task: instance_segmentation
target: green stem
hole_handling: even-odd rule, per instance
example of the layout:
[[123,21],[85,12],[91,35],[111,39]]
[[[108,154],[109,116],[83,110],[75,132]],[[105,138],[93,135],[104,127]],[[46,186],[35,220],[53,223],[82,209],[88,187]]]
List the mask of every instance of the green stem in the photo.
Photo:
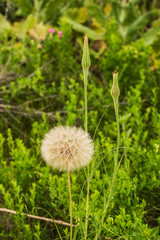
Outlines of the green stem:
[[83,68],[84,82],[84,109],[85,113],[84,126],[86,132],[88,132],[88,113],[87,98],[87,85],[88,81],[87,76],[88,78],[88,70],[87,68]]
[[89,214],[88,215],[89,209],[89,192],[90,186],[89,171],[89,165],[87,168],[88,172],[87,170],[88,175],[87,173],[88,177],[87,178],[87,195],[86,210],[86,215],[85,230],[85,239],[87,239],[88,224],[88,220]]
[[71,189],[70,174],[69,170],[67,173],[68,173],[68,181],[69,193],[70,207],[69,209],[70,213],[70,240],[72,240],[72,229],[73,225],[72,220],[72,204]]
[[120,133],[119,118],[119,113],[118,104],[118,100],[114,100],[114,105],[116,118],[117,126],[117,146],[115,158],[115,168],[117,168],[118,158],[119,151],[120,137]]
[[98,231],[98,234],[97,234],[95,239],[97,240],[101,232],[101,228],[102,228],[105,216],[108,208],[111,201],[111,200],[113,193],[114,186],[117,174],[118,168],[118,158],[119,152],[120,138],[120,134],[119,117],[118,102],[118,98],[117,100],[114,100],[114,105],[116,118],[117,126],[117,146],[115,155],[114,160],[114,170],[113,174],[112,179],[110,190],[108,200],[104,210],[104,215],[103,213],[101,224]]
[[[88,132],[88,114],[87,97],[87,88],[88,78],[87,80],[88,76],[88,68],[83,68],[84,82],[84,109],[85,113],[84,126],[86,132]],[[89,191],[90,187],[89,170],[89,164],[87,167],[87,193],[86,208],[86,212],[85,229],[85,240],[87,239],[88,224],[88,220],[89,214],[88,215],[89,209]]]

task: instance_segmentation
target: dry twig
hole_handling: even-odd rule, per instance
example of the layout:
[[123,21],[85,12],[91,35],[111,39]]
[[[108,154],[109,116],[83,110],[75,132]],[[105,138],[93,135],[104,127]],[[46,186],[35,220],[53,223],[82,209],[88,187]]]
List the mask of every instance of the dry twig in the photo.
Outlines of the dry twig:
[[[53,220],[49,218],[46,218],[42,217],[29,214],[23,213],[23,212],[20,214],[25,215],[30,218],[41,220],[54,223],[63,225],[68,226],[70,226],[70,224],[62,221],[60,220]],[[4,212],[9,213],[16,215],[17,213],[16,211],[4,208],[0,208],[0,212]]]

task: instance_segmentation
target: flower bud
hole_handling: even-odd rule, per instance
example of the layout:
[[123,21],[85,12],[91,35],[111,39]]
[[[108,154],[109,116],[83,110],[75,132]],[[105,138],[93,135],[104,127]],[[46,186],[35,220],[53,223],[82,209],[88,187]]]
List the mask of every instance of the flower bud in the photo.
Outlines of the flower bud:
[[90,57],[88,43],[88,38],[86,37],[85,36],[84,41],[83,51],[82,62],[81,63],[82,67],[88,69],[91,65]]
[[111,91],[111,94],[114,100],[118,101],[119,95],[120,95],[120,91],[118,83],[118,73],[116,69],[113,74],[113,83]]

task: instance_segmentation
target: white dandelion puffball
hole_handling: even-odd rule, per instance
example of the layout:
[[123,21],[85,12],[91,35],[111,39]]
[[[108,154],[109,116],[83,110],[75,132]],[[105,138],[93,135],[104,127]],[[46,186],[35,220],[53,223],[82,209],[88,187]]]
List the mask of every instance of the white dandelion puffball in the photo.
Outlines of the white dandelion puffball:
[[94,151],[93,143],[88,133],[81,129],[81,128],[65,126],[59,126],[61,127],[56,127],[50,130],[45,136],[42,142],[41,151],[42,155],[44,159],[51,167],[59,169],[61,171],[73,171],[82,167],[88,164],[91,159],[92,155]]

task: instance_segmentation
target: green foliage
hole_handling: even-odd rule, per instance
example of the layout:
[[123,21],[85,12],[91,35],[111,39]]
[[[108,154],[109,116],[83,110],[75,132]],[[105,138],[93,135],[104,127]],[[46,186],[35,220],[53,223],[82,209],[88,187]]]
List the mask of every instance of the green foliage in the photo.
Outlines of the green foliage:
[[[148,29],[147,27],[151,18],[159,16],[160,13],[158,9],[154,9],[149,11],[143,12],[138,5],[140,1],[129,1],[127,4],[127,1],[117,1],[113,0],[105,2],[102,7],[100,7],[91,1],[86,1],[85,8],[80,8],[68,9],[65,13],[63,18],[70,24],[74,30],[83,33],[90,38],[96,40],[96,39],[100,40],[104,39],[107,33],[107,25],[113,15],[115,19],[117,24],[118,31],[124,42],[127,43],[132,41],[141,36],[144,40],[146,45],[151,45],[156,42],[159,35],[159,25],[153,22],[152,27]],[[91,22],[90,27],[86,26],[86,22]],[[147,32],[142,30],[147,28]]]
[[18,7],[18,10],[17,15],[27,16],[31,14],[34,14],[37,20],[40,21],[46,22],[49,21],[53,21],[57,18],[54,18],[58,15],[57,12],[59,12],[60,8],[66,4],[66,0],[61,0],[57,1],[53,0],[48,1],[44,0],[37,1],[37,0],[32,1],[28,0],[23,1],[21,0],[14,0]]
[[150,18],[153,14],[159,14],[159,11],[157,10],[153,10],[146,12],[142,14],[139,14],[136,7],[138,1],[130,1],[127,4],[125,0],[123,4],[120,3],[120,1],[115,1],[113,0],[112,3],[112,10],[116,20],[118,24],[118,28],[121,35],[124,41],[127,42],[134,39],[137,35],[138,31],[144,29]]

